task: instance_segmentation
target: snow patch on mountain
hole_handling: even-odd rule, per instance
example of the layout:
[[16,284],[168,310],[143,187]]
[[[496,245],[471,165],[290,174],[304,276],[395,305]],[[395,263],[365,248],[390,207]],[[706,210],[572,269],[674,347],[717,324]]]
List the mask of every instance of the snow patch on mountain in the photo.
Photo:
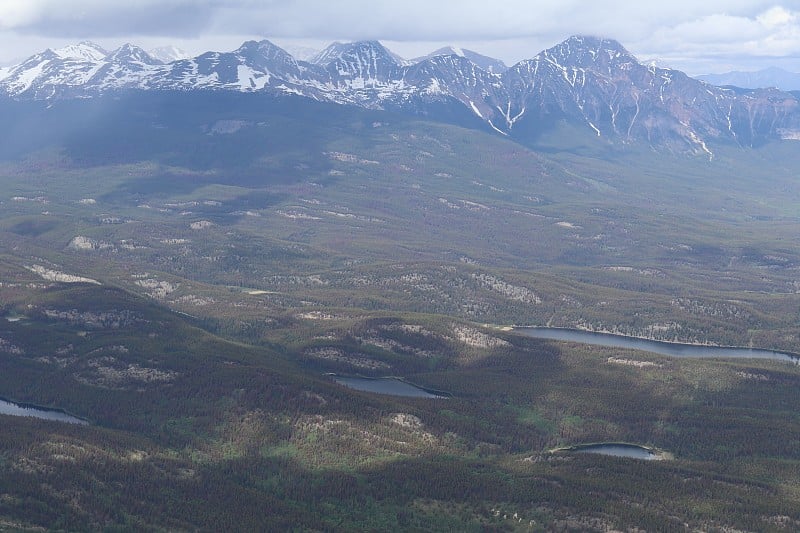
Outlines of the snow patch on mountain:
[[239,86],[242,91],[249,91],[260,90],[264,88],[270,80],[270,76],[268,73],[256,72],[250,66],[240,65],[237,68]]
[[17,73],[12,69],[9,76],[6,77],[10,79],[9,87],[9,91],[12,96],[27,91],[40,76],[44,71],[47,65],[46,61],[36,64],[31,67],[22,71],[11,80],[11,76]]

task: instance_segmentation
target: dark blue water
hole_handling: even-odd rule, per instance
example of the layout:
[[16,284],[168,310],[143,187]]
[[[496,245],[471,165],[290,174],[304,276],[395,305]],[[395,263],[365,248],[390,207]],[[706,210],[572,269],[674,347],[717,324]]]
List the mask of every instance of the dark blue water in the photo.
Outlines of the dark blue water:
[[514,330],[535,338],[565,341],[611,347],[626,348],[651,352],[667,356],[693,358],[749,358],[781,360],[800,365],[800,356],[792,354],[774,351],[757,349],[706,346],[656,341],[618,335],[561,328],[521,327]]
[[336,382],[353,389],[366,392],[389,395],[420,398],[445,398],[443,397],[426,391],[420,388],[400,380],[393,378],[365,378],[334,376]]
[[71,416],[61,411],[25,406],[4,400],[0,400],[0,414],[15,416],[24,416],[82,425],[88,425],[87,421]]

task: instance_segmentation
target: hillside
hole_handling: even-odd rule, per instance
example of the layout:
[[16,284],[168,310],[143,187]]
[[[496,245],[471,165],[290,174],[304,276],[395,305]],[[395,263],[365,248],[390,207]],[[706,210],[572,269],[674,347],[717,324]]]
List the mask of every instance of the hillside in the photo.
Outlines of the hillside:
[[[673,359],[634,352],[559,345],[428,315],[364,318],[341,313],[328,319],[311,313],[270,321],[269,330],[283,331],[283,346],[254,347],[215,338],[177,315],[118,289],[63,277],[51,282],[53,268],[33,272],[6,258],[2,261],[4,315],[0,338],[0,388],[13,400],[63,409],[90,422],[78,425],[2,415],[6,430],[0,442],[3,523],[14,529],[183,529],[324,528],[461,529],[499,528],[604,530],[610,527],[671,528],[777,527],[800,512],[791,491],[797,478],[786,462],[796,461],[798,371],[792,366],[770,361],[711,362]],[[323,371],[385,371],[382,367],[448,397],[436,400],[365,394],[336,385]],[[585,455],[558,455],[549,451],[559,446],[605,440],[644,443],[670,454],[668,460],[651,462]],[[223,301],[241,309],[264,296],[236,292]],[[747,508],[730,503],[746,499]]]
[[[496,326],[515,324],[588,328],[673,341],[761,347],[796,352],[800,341],[797,227],[800,205],[795,143],[777,138],[751,148],[719,139],[706,145],[713,154],[654,149],[646,143],[611,144],[571,118],[559,120],[533,143],[499,135],[467,109],[442,122],[407,113],[256,92],[219,91],[139,91],[76,99],[7,99],[0,102],[4,125],[0,138],[0,240],[0,398],[63,410],[90,423],[84,426],[0,414],[0,529],[266,530],[711,530],[793,530],[800,521],[796,442],[800,437],[799,368],[779,361],[672,358],[629,350],[532,339]],[[332,376],[399,378],[443,398],[419,398],[359,392],[337,384]],[[625,442],[655,448],[666,460],[650,462],[553,450],[589,442]]]
[[[634,327],[677,321],[675,298],[736,301],[745,322],[716,320],[713,328],[693,315],[680,315],[681,338],[744,345],[780,324],[791,325],[774,315],[775,298],[791,302],[796,289],[794,271],[800,260],[792,244],[797,216],[796,152],[788,141],[756,149],[718,147],[715,161],[631,149],[601,151],[589,144],[575,146],[576,136],[550,137],[550,153],[536,152],[494,135],[375,111],[364,111],[292,98],[280,102],[254,94],[163,94],[42,104],[8,103],[5,177],[7,188],[5,229],[16,238],[65,254],[73,261],[103,271],[111,264],[147,271],[155,266],[166,274],[219,285],[240,285],[294,296],[284,303],[446,313],[483,322],[574,324],[637,324],[643,311],[626,318],[603,307],[606,289],[623,289],[649,295],[645,323]],[[480,280],[486,275],[536,295],[542,306],[508,297]],[[541,275],[597,286],[550,289]],[[759,344],[793,351],[792,336],[780,341],[777,337]],[[71,120],[78,116],[98,117],[92,122]],[[47,133],[26,138],[26,130]]]

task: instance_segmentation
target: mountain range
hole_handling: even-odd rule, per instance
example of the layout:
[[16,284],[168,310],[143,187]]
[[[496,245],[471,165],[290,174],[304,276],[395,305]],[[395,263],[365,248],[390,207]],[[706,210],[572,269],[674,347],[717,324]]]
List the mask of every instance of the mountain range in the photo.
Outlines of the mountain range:
[[800,90],[800,73],[790,72],[777,67],[772,67],[752,72],[747,72],[735,71],[719,74],[709,74],[696,77],[713,85],[724,86],[733,86],[747,88],[759,88],[774,87],[784,91],[796,91]]
[[712,155],[711,143],[719,142],[753,146],[775,139],[800,139],[800,103],[795,95],[775,89],[748,90],[710,85],[676,70],[642,64],[617,41],[589,36],[575,36],[512,66],[474,52],[449,47],[414,61],[404,61],[377,41],[334,43],[307,61],[299,61],[270,41],[248,41],[232,52],[208,52],[193,58],[181,58],[178,52],[167,53],[160,59],[129,43],[110,53],[89,42],[39,53],[18,64],[0,70],[0,94],[16,100],[45,100],[95,97],[132,91],[236,91],[299,96],[324,102],[409,113],[430,119],[476,125],[522,141],[533,141],[563,123],[614,144],[641,143]]

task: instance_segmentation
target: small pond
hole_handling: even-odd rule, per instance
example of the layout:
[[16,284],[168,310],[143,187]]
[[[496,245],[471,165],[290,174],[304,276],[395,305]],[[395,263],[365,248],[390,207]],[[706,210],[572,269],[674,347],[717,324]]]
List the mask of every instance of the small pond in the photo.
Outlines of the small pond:
[[0,414],[15,416],[24,416],[82,425],[88,425],[87,421],[67,414],[60,410],[48,409],[21,404],[16,403],[4,400],[0,400]]
[[10,312],[2,317],[6,320],[6,321],[12,323],[22,322],[27,320],[27,317],[24,315],[18,314],[14,312]]
[[349,388],[361,391],[387,395],[420,398],[428,398],[441,399],[446,397],[438,395],[396,378],[369,378],[336,376],[332,376],[336,382]]
[[600,443],[596,444],[579,445],[563,450],[570,453],[593,454],[598,454],[626,458],[630,458],[646,460],[654,460],[661,457],[649,449],[644,447],[632,444],[616,443]]
[[620,335],[561,328],[533,327],[522,327],[513,329],[530,337],[545,339],[574,342],[601,346],[632,349],[651,352],[666,356],[690,358],[749,358],[782,360],[796,364],[800,364],[800,355],[760,349],[698,345],[656,341]]

